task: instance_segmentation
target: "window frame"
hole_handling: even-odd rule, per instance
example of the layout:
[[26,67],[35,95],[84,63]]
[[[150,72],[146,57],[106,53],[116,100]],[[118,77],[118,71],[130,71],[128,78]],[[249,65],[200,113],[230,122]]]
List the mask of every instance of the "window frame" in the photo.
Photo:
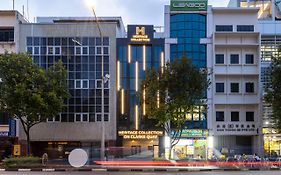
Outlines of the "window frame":
[[[225,55],[223,54],[216,54],[215,57],[215,64],[225,64]],[[223,62],[222,63],[217,61],[217,59],[218,61],[217,56],[223,56],[223,60],[222,58]]]
[[[240,112],[238,111],[231,111],[231,116],[230,114],[231,120],[231,122],[239,122],[240,120]],[[234,118],[232,117],[237,117],[237,116],[233,116],[234,114],[238,114],[238,119],[239,120],[233,120]]]
[[[255,83],[253,82],[246,82],[245,85],[245,93],[255,93]],[[253,91],[248,91],[249,89],[249,88]],[[252,85],[249,87],[248,89],[248,85]],[[252,87],[252,88],[251,89],[251,87]]]
[[[253,116],[255,116],[255,112],[253,111],[246,111],[246,115],[245,113],[246,117],[246,122],[254,122],[255,121],[255,117]],[[252,114],[252,116],[248,116],[247,114]],[[249,119],[253,119],[251,120],[247,120],[250,118],[247,117],[253,117]]]
[[[255,63],[254,58],[254,54],[245,54],[245,64],[250,65],[256,64]],[[252,62],[248,63],[250,62],[247,62],[248,58],[247,60],[247,56],[252,56]]]
[[[240,63],[240,55],[238,54],[230,54],[230,64],[233,65],[239,65]],[[233,63],[233,59],[232,56],[238,56],[238,63]]]
[[[230,82],[230,93],[240,93],[240,83],[238,82]],[[233,90],[232,84],[233,86],[234,84],[238,84],[238,92],[234,91]]]
[[[89,122],[89,113],[75,113],[74,116],[74,122],[77,122],[75,123],[80,122],[85,123]],[[84,120],[83,115],[87,115],[87,120],[85,121],[84,122],[83,118]],[[76,120],[78,115],[79,118],[80,116],[80,121],[78,121]]]
[[[216,111],[216,122],[224,122],[225,120],[225,112],[223,111]],[[217,114],[223,114],[222,117],[223,115],[223,119],[221,120],[217,120],[219,119],[218,116],[221,117],[221,116]]]
[[[216,93],[225,93],[225,83],[223,82],[216,82],[216,88],[215,86],[216,90]],[[223,91],[222,92],[218,92],[218,87],[217,89],[218,85],[223,85]]]

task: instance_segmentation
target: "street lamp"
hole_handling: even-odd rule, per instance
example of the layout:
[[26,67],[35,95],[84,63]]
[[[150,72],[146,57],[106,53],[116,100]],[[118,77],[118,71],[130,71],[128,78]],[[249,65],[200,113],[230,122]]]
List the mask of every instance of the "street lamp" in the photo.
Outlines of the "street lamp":
[[[102,89],[101,96],[102,100],[101,101],[102,104],[101,109],[102,117],[101,125],[102,129],[101,134],[101,142],[100,159],[103,160],[104,160],[105,156],[105,135],[104,112],[104,84],[108,81],[110,76],[107,74],[108,75],[104,76],[104,59],[103,46],[102,47],[101,52],[101,74],[102,78],[101,89]],[[98,29],[100,38],[101,38],[101,44],[102,46],[103,44],[103,37],[99,22],[96,15],[95,10],[93,7],[91,7],[94,15],[96,24],[97,24]]]

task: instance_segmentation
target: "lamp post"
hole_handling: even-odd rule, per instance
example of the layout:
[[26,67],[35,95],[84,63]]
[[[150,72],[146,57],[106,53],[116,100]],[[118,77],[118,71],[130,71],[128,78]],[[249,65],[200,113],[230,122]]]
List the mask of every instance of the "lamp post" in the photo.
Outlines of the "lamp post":
[[102,90],[101,95],[101,113],[102,117],[101,115],[101,141],[100,158],[102,160],[104,160],[105,156],[105,134],[104,117],[104,85],[105,81],[104,72],[104,64],[103,41],[103,37],[99,22],[98,23],[97,17],[95,11],[95,10],[92,6],[92,9],[98,29],[100,38],[101,38],[101,46],[102,44],[101,51],[101,75],[102,77],[101,82],[102,80],[101,87]]

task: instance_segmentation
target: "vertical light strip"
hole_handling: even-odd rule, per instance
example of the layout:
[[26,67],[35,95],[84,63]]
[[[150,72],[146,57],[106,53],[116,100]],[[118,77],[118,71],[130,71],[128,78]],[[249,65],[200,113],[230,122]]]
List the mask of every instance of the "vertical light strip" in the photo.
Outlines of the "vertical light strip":
[[143,56],[143,69],[145,72],[146,68],[146,47],[147,46],[143,45],[143,54],[142,52]]
[[160,105],[160,93],[158,89],[157,94],[157,106],[159,109]]
[[146,106],[145,101],[146,95],[145,88],[143,91],[143,115],[146,115]]
[[131,45],[128,45],[128,63],[131,63]]
[[120,61],[117,61],[117,89],[119,92],[120,88]]
[[136,105],[135,108],[135,129],[138,130],[139,129],[139,125],[138,127],[139,123],[139,118],[138,109],[138,105]]
[[138,90],[138,77],[139,79],[138,74],[138,63],[136,60],[135,67],[135,85],[136,93]]
[[164,62],[165,64],[164,57],[164,52],[161,52],[161,71],[163,74],[164,70]]
[[125,102],[125,98],[124,100],[125,94],[124,93],[124,89],[122,89],[121,92],[121,114],[124,114],[125,110],[125,103],[124,105]]

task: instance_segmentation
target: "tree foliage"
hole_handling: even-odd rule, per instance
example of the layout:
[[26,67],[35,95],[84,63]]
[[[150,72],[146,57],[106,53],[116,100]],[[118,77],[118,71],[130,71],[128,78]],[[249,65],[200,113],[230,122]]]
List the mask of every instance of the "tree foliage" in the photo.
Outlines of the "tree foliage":
[[33,64],[32,59],[28,54],[9,54],[7,53],[0,56],[0,76],[2,80],[0,87],[0,103],[1,110],[9,113],[9,115],[20,120],[27,138],[28,146],[28,155],[30,152],[30,137],[29,135],[31,127],[41,122],[46,121],[47,118],[52,117],[56,115],[63,110],[64,101],[68,96],[67,84],[66,80],[67,74],[62,62],[60,61],[56,63],[47,70],[41,68],[37,65]]
[[273,116],[276,122],[276,128],[280,130],[281,130],[281,59],[279,58],[274,58],[273,57],[272,62],[270,69],[270,74],[269,81],[270,79],[269,86],[266,90],[266,94],[265,98],[266,102],[271,103],[272,105],[273,112]]
[[146,113],[147,117],[154,119],[158,122],[158,126],[160,126],[165,129],[166,133],[170,134],[171,142],[171,147],[173,147],[178,141],[185,123],[187,113],[191,112],[193,108],[201,103],[201,99],[204,98],[204,94],[209,84],[206,73],[201,71],[192,64],[190,59],[184,58],[178,59],[170,63],[167,63],[165,67],[158,70],[152,69],[147,71],[145,79],[142,82],[142,92],[145,91],[145,98],[143,98],[142,103],[143,105],[145,102],[146,109]]

